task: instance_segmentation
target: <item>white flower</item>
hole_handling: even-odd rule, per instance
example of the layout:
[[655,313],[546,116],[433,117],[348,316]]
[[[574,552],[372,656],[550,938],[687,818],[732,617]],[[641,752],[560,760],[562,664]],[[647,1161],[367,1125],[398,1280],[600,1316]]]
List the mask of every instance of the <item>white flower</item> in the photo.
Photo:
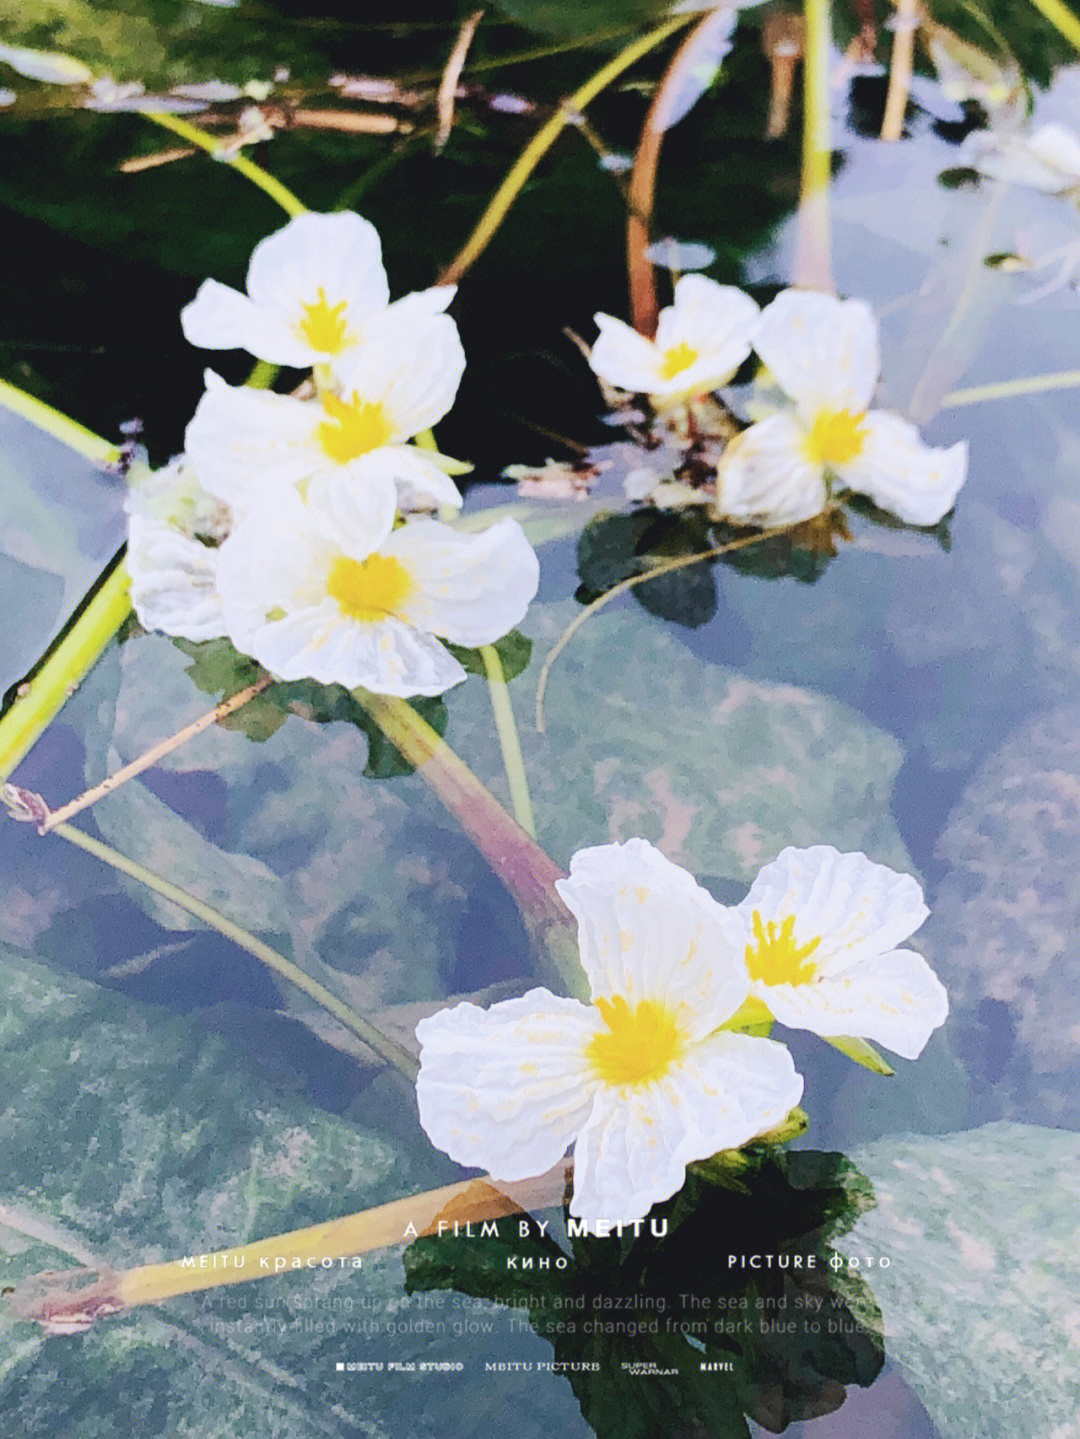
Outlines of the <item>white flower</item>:
[[154,471],[138,465],[129,472],[129,491],[125,501],[125,508],[129,515],[140,515],[174,526],[189,538],[198,537],[220,543],[231,529],[232,517],[229,507],[204,489],[186,455],[174,456],[166,465]]
[[205,281],[180,317],[184,334],[191,344],[210,349],[243,349],[266,362],[303,368],[325,362],[337,366],[343,355],[368,341],[371,322],[382,314],[399,319],[442,313],[453,299],[454,287],[442,286],[409,295],[389,306],[389,287],[381,259],[381,243],[374,227],[355,213],[301,214],[255,246],[249,264],[246,295],[212,280]]
[[753,996],[779,1023],[827,1037],[853,1037],[877,1042],[907,1059],[917,1058],[932,1033],[947,1017],[948,1001],[945,989],[920,954],[895,947],[912,934],[929,914],[916,879],[870,861],[861,853],[843,854],[825,845],[805,849],[787,848],[760,872],[738,910],[744,925],[746,963]]
[[580,851],[557,888],[578,922],[580,956],[594,997],[589,1005],[539,989],[484,1011],[467,1002],[429,1017],[416,1027],[422,1047],[417,1092],[421,1123],[434,1143],[462,1165],[485,1167],[496,1179],[511,1180],[544,1173],[575,1141],[573,1214],[593,1221],[632,1222],[683,1186],[687,1163],[739,1146],[778,1125],[800,1100],[803,1084],[785,1047],[770,1041],[720,1029],[746,998],[747,978],[741,962],[741,933],[735,914],[716,903],[692,878],[642,839]]
[[442,418],[452,404],[466,363],[455,324],[447,316],[416,317],[408,323],[382,321],[375,329],[372,345],[347,356],[339,366],[340,393],[327,392],[311,402],[242,386],[232,388],[211,371],[206,376],[207,389],[186,432],[186,449],[206,488],[229,504],[239,518],[269,501],[280,491],[305,483],[320,475],[346,475],[360,490],[394,493],[404,509],[426,500],[458,506],[463,502],[456,486],[428,453],[405,442]]
[[1053,194],[1073,194],[1080,198],[1080,136],[1061,125],[1052,123],[1044,125],[1029,136],[972,132],[967,138],[962,153],[969,163],[983,175],[1006,182],[1024,185]]
[[131,581],[130,592],[134,612],[145,629],[202,642],[225,634],[226,624],[217,585],[218,550],[189,537],[168,523],[137,512],[130,516],[126,562]]
[[590,366],[602,381],[622,391],[648,394],[658,407],[710,392],[727,382],[750,353],[751,338],[759,313],[755,302],[743,292],[696,274],[683,276],[676,285],[673,304],[660,312],[655,341],[646,338],[618,319],[601,313],[594,316],[600,332],[590,356]]
[[880,373],[877,322],[866,303],[806,291],[786,290],[762,312],[753,346],[795,406],[752,425],[727,446],[718,475],[718,510],[734,519],[778,525],[810,518],[826,507],[830,478],[835,489],[860,493],[909,524],[932,525],[949,511],[966,476],[967,446],[962,442],[943,450],[924,445],[915,426],[896,414],[869,409]]
[[480,534],[465,533],[424,518],[394,528],[394,499],[379,491],[367,495],[342,475],[312,480],[306,502],[287,490],[271,505],[242,521],[220,550],[218,578],[228,633],[234,644],[283,680],[307,678],[399,696],[439,694],[465,678],[465,670],[435,636],[469,648],[493,642],[519,623],[536,591],[539,571],[536,557],[516,522],[504,519]]
[[218,552],[206,541],[221,541],[231,526],[230,510],[201,487],[191,465],[182,454],[154,472],[137,465],[132,471],[125,507],[129,517],[126,563],[131,581],[131,603],[143,628],[199,641],[225,634],[224,617],[216,584]]

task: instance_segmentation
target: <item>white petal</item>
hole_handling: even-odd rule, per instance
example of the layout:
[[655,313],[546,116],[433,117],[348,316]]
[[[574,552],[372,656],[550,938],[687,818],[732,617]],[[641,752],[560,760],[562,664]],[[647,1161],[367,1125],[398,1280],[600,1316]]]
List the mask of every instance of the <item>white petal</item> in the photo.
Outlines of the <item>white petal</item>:
[[454,482],[424,451],[409,445],[384,446],[349,463],[345,471],[350,483],[369,485],[390,483],[396,487],[397,503],[404,510],[421,508],[432,503],[460,508],[464,500]]
[[801,1098],[803,1083],[785,1046],[766,1040],[726,1032],[698,1045],[662,1079],[641,1087],[601,1088],[575,1146],[572,1214],[595,1221],[628,1222],[645,1217],[652,1205],[673,1195],[684,1184],[686,1165],[725,1149],[737,1148],[781,1122]]
[[252,252],[247,279],[247,292],[259,307],[275,310],[293,324],[303,318],[303,305],[315,302],[321,287],[330,306],[346,301],[345,321],[353,327],[386,308],[390,295],[381,260],[381,244],[375,227],[352,212],[326,214],[308,213],[293,217],[286,225],[257,244]]
[[917,1059],[933,1031],[945,1022],[948,1012],[948,998],[945,989],[923,957],[911,951],[900,950],[870,958],[842,973],[807,984],[772,986],[761,994],[777,1021],[790,1028],[804,1029],[825,1037],[858,1037],[877,1043],[908,1059]]
[[465,366],[465,358],[455,322],[448,315],[427,313],[417,305],[401,317],[395,317],[391,309],[370,324],[364,346],[344,354],[334,368],[345,394],[382,404],[393,427],[392,442],[404,441],[437,423],[451,409]]
[[320,407],[300,400],[250,388],[229,386],[210,370],[206,376],[207,388],[186,431],[185,450],[206,490],[228,503],[239,517],[263,503],[274,501],[276,491],[310,477],[327,463],[315,436],[322,412]]
[[595,997],[622,996],[632,1008],[643,1000],[658,1000],[677,1012],[683,1031],[696,1039],[719,1027],[740,1007],[750,990],[743,957],[745,944],[738,916],[715,901],[691,876],[643,839],[579,850],[571,859],[569,879],[556,881],[556,888],[577,920],[580,957]]
[[783,291],[762,311],[753,346],[780,385],[809,419],[821,409],[846,410],[855,416],[868,410],[880,373],[877,322],[869,306],[861,300],[843,300],[815,292],[790,289]]
[[[231,639],[250,655],[270,644],[274,671],[285,678],[320,677],[312,670],[286,674],[301,663],[292,653],[299,648],[315,648],[326,661],[327,635],[342,618],[340,608],[326,596],[329,569],[341,554],[360,561],[368,557],[391,532],[396,499],[390,482],[376,488],[353,485],[344,476],[313,480],[306,504],[294,489],[279,490],[271,503],[245,517],[221,547],[218,579]],[[289,618],[301,612],[306,619],[278,630],[266,616],[280,609]],[[268,641],[264,633],[268,626],[274,630]]]
[[792,414],[776,414],[756,423],[736,437],[725,450],[718,470],[717,489],[717,509],[733,519],[768,525],[781,525],[811,518],[823,509],[828,498],[822,469],[804,456],[805,431]]
[[460,1164],[485,1168],[498,1179],[511,1180],[542,1174],[560,1159],[589,1113],[596,1084],[583,1055],[600,1022],[595,1010],[539,988],[485,1011],[467,1002],[435,1014],[416,1026],[422,1048],[417,1097],[421,1124],[434,1144]]
[[370,456],[314,477],[306,488],[306,502],[299,511],[287,499],[285,508],[274,507],[267,511],[267,524],[286,536],[290,522],[315,534],[338,553],[361,561],[382,547],[392,533],[397,507],[397,494],[391,475],[375,466],[365,466],[362,460],[375,457]]
[[669,383],[681,382],[696,394],[725,384],[749,355],[760,312],[754,299],[736,287],[720,285],[704,276],[692,274],[683,276],[676,284],[673,305],[660,313],[655,345],[661,352],[685,342],[702,357]]
[[131,600],[137,616],[144,628],[197,641],[219,637],[226,632],[225,616],[217,587],[217,551],[187,537],[171,526],[137,513],[130,515],[127,564],[131,580]]
[[864,420],[864,446],[858,458],[838,469],[838,479],[857,492],[868,496],[874,503],[910,524],[929,525],[937,523],[953,506],[966,477],[968,455],[966,441],[947,448],[934,448],[924,444],[915,425],[898,416],[884,411],[872,411]]
[[816,939],[820,941],[810,958],[821,974],[834,975],[858,963],[891,950],[918,929],[929,913],[916,878],[871,861],[862,852],[842,853],[830,846],[814,846],[802,849],[789,847],[760,871],[738,911],[744,922],[747,943],[752,940],[752,915],[757,910],[763,921],[780,923],[793,915],[795,943],[802,946]]
[[398,614],[416,627],[443,637],[453,643],[470,646],[492,643],[521,622],[537,589],[540,571],[536,555],[516,521],[504,518],[480,533],[464,533],[429,519],[416,519],[398,528],[381,547],[381,553],[397,557],[411,574],[417,587],[403,602]]
[[333,600],[327,599],[315,606],[288,614],[283,618],[265,622],[252,636],[248,652],[273,673],[286,680],[310,678],[326,684],[340,684],[351,689],[361,687],[375,693],[403,697],[441,694],[467,677],[460,663],[432,636],[417,631],[393,617],[376,623],[355,621],[344,615]]
[[1058,124],[1049,124],[1042,127],[1029,138],[1018,136],[999,136],[976,132],[966,138],[962,154],[980,173],[1007,183],[1023,184],[1052,194],[1061,193],[1080,185],[1080,140],[1073,132]]
[[218,562],[218,586],[224,608],[227,630],[236,647],[252,655],[269,613],[280,610],[286,614],[307,613],[326,602],[326,582],[329,569],[339,551],[308,519],[304,505],[293,490],[278,495],[274,506],[253,514],[241,522],[220,548]]
[[385,310],[385,319],[393,323],[402,322],[415,323],[420,320],[445,312],[457,293],[457,285],[437,285],[424,290],[409,293],[395,301]]
[[208,349],[242,349],[259,358],[273,363],[301,367],[311,364],[317,356],[308,343],[297,336],[279,311],[258,307],[246,296],[213,280],[207,280],[202,284],[193,301],[181,311],[181,323],[184,335],[191,344]]
[[594,318],[600,332],[591,350],[589,358],[590,367],[599,378],[615,388],[633,393],[655,393],[657,386],[663,383],[661,372],[662,357],[654,344],[619,319],[599,312]]
[[1061,178],[1060,189],[1066,189],[1080,184],[1080,136],[1060,124],[1052,123],[1041,127],[1032,135],[1028,147],[1030,155],[1040,164],[1058,172]]

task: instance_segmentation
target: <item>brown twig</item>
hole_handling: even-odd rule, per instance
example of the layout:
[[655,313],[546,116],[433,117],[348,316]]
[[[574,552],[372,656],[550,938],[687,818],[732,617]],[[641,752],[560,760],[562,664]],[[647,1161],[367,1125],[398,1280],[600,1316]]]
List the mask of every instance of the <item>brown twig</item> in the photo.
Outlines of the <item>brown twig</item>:
[[802,15],[791,12],[781,12],[768,17],[762,30],[762,48],[771,67],[770,99],[766,136],[770,139],[781,139],[788,130],[796,70],[805,53],[805,21]]
[[267,689],[272,682],[271,677],[267,675],[254,684],[237,693],[173,735],[161,741],[97,785],[89,789],[58,809],[51,811],[39,828],[39,833],[47,833],[116,790],[128,781],[154,765],[163,757],[179,748],[188,741],[241,708]]
[[448,142],[453,126],[457,89],[468,51],[478,26],[484,14],[484,9],[479,9],[471,14],[462,25],[442,76],[437,95],[436,103],[438,118],[438,127],[434,143],[434,151],[439,154]]
[[901,139],[913,72],[915,40],[919,22],[920,7],[919,0],[896,0],[896,9],[888,89],[880,138],[884,141],[895,142]]

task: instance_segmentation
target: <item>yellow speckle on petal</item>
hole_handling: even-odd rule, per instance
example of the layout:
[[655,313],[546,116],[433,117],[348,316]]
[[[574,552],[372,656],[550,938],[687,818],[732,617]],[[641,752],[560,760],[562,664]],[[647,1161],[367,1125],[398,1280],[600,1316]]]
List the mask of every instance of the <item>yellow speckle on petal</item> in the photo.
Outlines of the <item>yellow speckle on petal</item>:
[[818,466],[834,468],[851,462],[862,453],[866,441],[865,416],[852,414],[846,410],[819,410],[803,442],[805,456],[810,463]]
[[587,1047],[586,1057],[600,1081],[615,1086],[646,1084],[664,1076],[683,1054],[685,1038],[674,1014],[667,1006],[657,1001],[645,1000],[631,1008],[621,995],[610,999],[600,998],[594,1000],[603,1017],[606,1028],[595,1035]]
[[794,935],[794,916],[788,916],[779,924],[773,921],[764,922],[759,911],[755,910],[752,916],[754,943],[747,945],[745,953],[747,967],[752,979],[767,985],[788,984],[797,985],[812,982],[817,975],[817,966],[809,961],[809,956],[819,947],[821,936],[816,937],[801,945],[797,944]]
[[700,352],[689,345],[684,340],[679,343],[663,351],[660,369],[661,376],[666,380],[673,379],[687,369],[697,361]]
[[302,304],[303,319],[297,325],[298,331],[316,351],[328,354],[339,354],[345,349],[349,339],[344,313],[348,305],[344,299],[331,307],[323,288],[319,287],[316,301]]
[[352,619],[368,623],[379,622],[396,613],[401,603],[413,589],[413,580],[406,568],[394,557],[375,554],[360,562],[342,555],[332,564],[327,583],[327,594],[338,603],[343,614]]
[[321,396],[321,403],[327,419],[320,423],[317,429],[318,442],[329,458],[339,464],[346,464],[387,444],[393,436],[393,427],[382,403],[362,401],[355,393],[349,401],[330,393]]

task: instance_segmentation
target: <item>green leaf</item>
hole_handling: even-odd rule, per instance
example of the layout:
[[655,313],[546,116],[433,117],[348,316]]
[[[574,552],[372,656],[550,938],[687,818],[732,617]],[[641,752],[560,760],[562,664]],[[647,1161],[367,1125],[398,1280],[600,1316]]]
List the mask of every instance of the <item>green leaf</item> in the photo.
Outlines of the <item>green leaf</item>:
[[[504,678],[508,681],[522,673],[530,663],[534,642],[518,630],[512,630],[494,645],[501,663]],[[452,645],[446,645],[468,673],[486,676],[486,671],[480,650]]]
[[895,1076],[895,1071],[873,1046],[863,1039],[851,1037],[826,1036],[824,1041],[857,1064],[877,1074],[884,1076]]

